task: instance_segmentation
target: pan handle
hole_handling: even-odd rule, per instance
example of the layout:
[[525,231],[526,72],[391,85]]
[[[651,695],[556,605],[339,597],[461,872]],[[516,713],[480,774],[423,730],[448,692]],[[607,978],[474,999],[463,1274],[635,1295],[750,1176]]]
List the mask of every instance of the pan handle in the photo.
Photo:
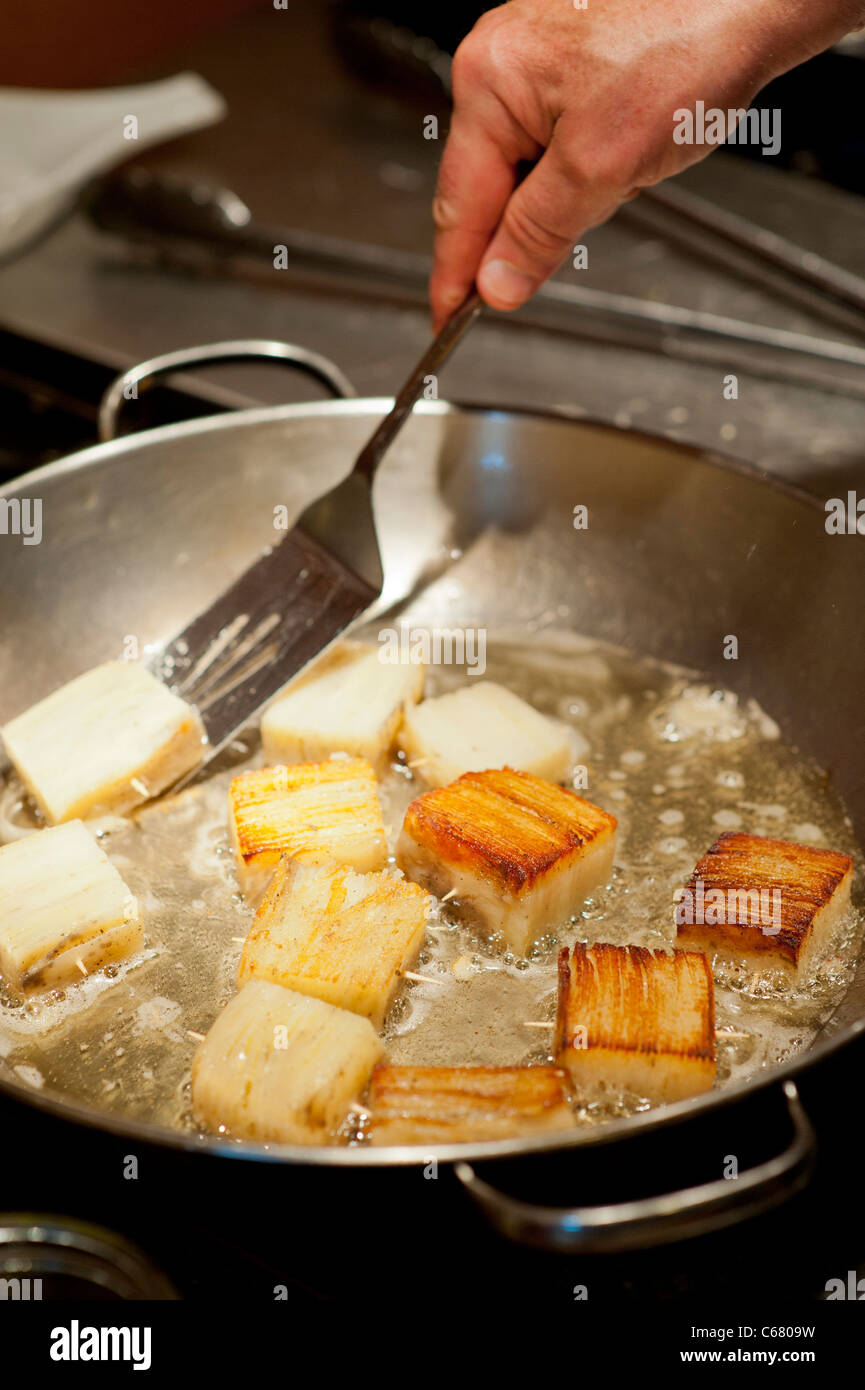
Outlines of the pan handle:
[[728,1226],[782,1203],[805,1185],[810,1174],[816,1150],[815,1135],[793,1082],[785,1081],[783,1087],[793,1130],[791,1141],[783,1152],[734,1179],[721,1179],[694,1187],[630,1202],[589,1207],[557,1208],[540,1206],[511,1197],[478,1177],[469,1163],[458,1163],[454,1169],[459,1182],[490,1223],[507,1238],[546,1250],[573,1253],[598,1253],[632,1250],[697,1236]]
[[116,437],[118,420],[124,401],[138,398],[139,386],[149,387],[157,376],[216,362],[226,363],[261,358],[278,361],[286,366],[300,369],[316,377],[338,398],[353,398],[358,394],[352,384],[337,366],[326,357],[297,345],[269,339],[239,339],[181,349],[156,356],[134,366],[114,379],[106,390],[100,403],[98,415],[98,431],[100,442],[108,442]]
[[[77,1294],[68,1292],[69,1281],[93,1294],[131,1300],[177,1300],[177,1294],[162,1271],[141,1251],[122,1236],[106,1229],[70,1218],[30,1213],[0,1213],[0,1277],[16,1282],[15,1298],[41,1299],[43,1278],[53,1298],[74,1298]],[[63,1293],[55,1291],[64,1283],[67,1290]]]

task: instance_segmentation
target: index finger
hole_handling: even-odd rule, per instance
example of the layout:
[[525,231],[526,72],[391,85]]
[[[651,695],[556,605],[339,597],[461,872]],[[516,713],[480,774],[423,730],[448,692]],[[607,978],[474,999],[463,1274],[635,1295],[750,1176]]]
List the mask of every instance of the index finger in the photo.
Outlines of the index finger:
[[506,152],[477,110],[465,110],[455,109],[453,121],[441,162],[433,208],[436,229],[430,295],[436,331],[468,294],[482,257],[517,181],[517,162],[521,155],[517,149]]

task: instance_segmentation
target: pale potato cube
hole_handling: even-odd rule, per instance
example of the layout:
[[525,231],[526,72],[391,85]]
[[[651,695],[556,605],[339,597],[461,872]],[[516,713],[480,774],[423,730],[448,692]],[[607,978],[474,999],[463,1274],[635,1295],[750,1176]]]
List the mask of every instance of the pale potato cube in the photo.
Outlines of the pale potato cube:
[[423,942],[431,898],[416,885],[381,873],[362,875],[349,868],[308,865],[284,857],[275,871],[243,948],[237,984],[256,978],[266,979],[367,1017],[380,1028],[397,991],[403,972],[413,966]]
[[449,907],[492,934],[499,933],[513,950],[524,955],[536,938],[564,924],[581,907],[593,889],[607,881],[614,859],[617,819],[573,792],[527,774],[507,768],[465,774],[450,786],[429,791],[412,802],[407,809],[397,848],[397,862],[407,876],[439,896],[456,895]]
[[80,820],[59,826],[31,833],[0,848],[0,973],[8,985],[19,991],[54,989],[80,981],[88,974],[141,950],[145,942],[136,901],[114,866]]
[[328,1143],[345,1118],[352,1102],[360,1098],[384,1049],[368,1019],[261,979],[247,984],[218,1016],[198,1050],[192,1066],[192,1099],[195,1118],[209,1129],[252,1140],[304,1144]]
[[108,813],[123,814],[169,787],[201,760],[207,737],[198,714],[137,662],[110,661],[79,676],[3,726],[2,734],[9,757],[27,790],[50,824]]
[[387,846],[373,768],[367,760],[336,758],[330,761],[264,768],[244,772],[233,779],[229,792],[231,829],[242,889],[254,903],[261,897],[281,856],[286,853],[304,862],[318,864],[345,864],[363,873],[383,868],[387,861]]
[[338,751],[367,759],[378,768],[383,767],[406,708],[418,701],[422,693],[425,669],[422,665],[383,662],[381,648],[361,644],[345,649],[294,683],[267,709],[260,722],[264,755],[268,762],[286,764],[321,760]]
[[489,681],[481,681],[407,709],[398,739],[410,763],[415,764],[418,775],[431,786],[444,786],[466,772],[508,767],[556,782],[566,781],[574,760],[568,728],[543,715],[505,687]]

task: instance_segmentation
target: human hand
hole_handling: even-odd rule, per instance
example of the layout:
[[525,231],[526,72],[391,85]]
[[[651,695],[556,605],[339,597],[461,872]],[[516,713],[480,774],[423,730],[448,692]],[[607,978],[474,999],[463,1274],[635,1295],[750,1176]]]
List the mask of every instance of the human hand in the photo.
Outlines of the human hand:
[[[705,156],[712,146],[675,142],[675,112],[701,101],[723,110],[747,108],[756,92],[771,78],[822,49],[865,19],[864,0],[597,0],[587,0],[587,9],[575,8],[574,0],[512,0],[484,15],[456,52],[453,67],[453,117],[441,164],[434,209],[437,232],[430,294],[436,328],[459,306],[475,280],[484,300],[497,309],[517,308],[551,275],[586,230],[603,222],[629,197]],[[517,164],[539,161],[517,188]]]

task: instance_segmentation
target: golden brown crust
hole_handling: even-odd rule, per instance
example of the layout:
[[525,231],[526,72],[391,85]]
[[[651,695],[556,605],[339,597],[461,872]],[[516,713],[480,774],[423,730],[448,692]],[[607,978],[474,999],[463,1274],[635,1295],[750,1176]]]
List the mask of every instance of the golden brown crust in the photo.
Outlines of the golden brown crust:
[[715,1061],[714,992],[710,965],[703,953],[675,950],[668,954],[653,952],[642,947],[599,944],[589,947],[577,942],[569,953],[566,947],[559,954],[559,997],[554,1046],[557,1058],[570,1048],[588,1052],[595,1048],[620,1053],[662,1054],[674,1058]]
[[572,792],[529,774],[507,768],[464,774],[448,786],[433,790],[412,801],[404,819],[404,832],[444,861],[484,872],[485,877],[511,893],[520,893],[565,856],[610,836],[616,831],[616,818]]
[[428,894],[412,882],[383,873],[359,874],[344,865],[307,865],[284,855],[275,870],[243,946],[237,977],[239,987],[251,979],[264,979],[368,1017],[380,1027],[398,988],[402,974],[414,964],[422,944],[431,901]]
[[[697,902],[698,886],[702,885],[702,920],[681,920],[685,913],[677,910],[678,935],[681,940],[711,941],[715,948],[771,953],[797,966],[816,915],[826,907],[854,865],[850,855],[732,830],[721,835],[698,863],[684,890],[689,908]],[[723,907],[716,908],[719,893],[723,895]]]
[[268,767],[242,772],[232,779],[230,793],[238,851],[245,858],[270,849],[285,850],[281,820],[273,815],[274,800],[280,796],[314,784],[322,787],[354,778],[367,783],[374,792],[376,784],[372,767],[365,759],[335,759],[320,762]]
[[372,1074],[367,1104],[372,1116],[372,1130],[399,1125],[402,1132],[414,1128],[418,1139],[431,1136],[435,1132],[444,1137],[457,1137],[456,1131],[475,1132],[500,1125],[519,1133],[521,1127],[542,1125],[560,1112],[569,1120],[570,1085],[566,1070],[553,1066],[505,1067],[470,1066],[460,1067],[432,1067],[402,1066],[380,1063]]
[[571,998],[571,984],[570,953],[566,946],[559,950],[557,961],[558,1005],[552,1051],[553,1057],[559,1057],[565,1049],[565,1038]]

